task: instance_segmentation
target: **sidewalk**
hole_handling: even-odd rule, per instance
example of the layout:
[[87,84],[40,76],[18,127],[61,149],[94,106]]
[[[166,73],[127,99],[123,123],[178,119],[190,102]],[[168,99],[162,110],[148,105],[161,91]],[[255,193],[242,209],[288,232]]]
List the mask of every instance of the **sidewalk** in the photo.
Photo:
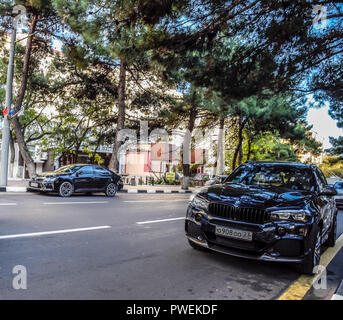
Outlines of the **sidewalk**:
[[[181,189],[181,186],[175,185],[138,185],[136,186],[124,185],[124,189],[118,192],[125,193],[190,193],[194,192],[197,188],[190,188],[186,191]],[[8,187],[0,187],[0,192],[27,192],[28,184],[28,180],[12,180],[12,179],[8,181]]]
[[16,180],[14,179],[9,179],[8,182],[8,187],[0,186],[0,192],[27,192],[28,182],[28,180],[24,180],[20,179]]
[[9,179],[8,184],[9,187],[27,187],[28,185],[29,180],[20,180],[22,179],[15,180]]

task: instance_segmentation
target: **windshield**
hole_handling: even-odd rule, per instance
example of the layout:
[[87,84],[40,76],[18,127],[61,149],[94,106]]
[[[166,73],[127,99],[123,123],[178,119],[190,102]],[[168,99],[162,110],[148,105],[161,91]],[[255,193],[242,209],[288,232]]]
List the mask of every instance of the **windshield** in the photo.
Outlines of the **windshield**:
[[267,166],[243,166],[239,168],[230,175],[226,181],[228,183],[236,183],[247,185],[265,186],[282,187],[297,190],[314,191],[313,177],[310,169],[306,168],[291,167],[285,166],[273,166],[269,165]]
[[72,173],[76,171],[80,168],[82,167],[78,165],[67,165],[55,170],[56,173]]

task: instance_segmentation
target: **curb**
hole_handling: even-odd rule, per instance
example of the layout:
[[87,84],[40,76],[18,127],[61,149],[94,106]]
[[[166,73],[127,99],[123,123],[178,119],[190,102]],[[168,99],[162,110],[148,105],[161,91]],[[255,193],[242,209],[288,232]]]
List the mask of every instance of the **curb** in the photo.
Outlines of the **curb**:
[[183,194],[188,193],[192,193],[192,191],[188,190],[150,190],[132,189],[127,189],[125,190],[121,190],[117,192],[120,193],[146,193],[151,194],[162,193],[166,194],[167,193],[172,194],[176,194],[180,193]]
[[342,280],[335,293],[332,297],[331,300],[343,300],[343,280]]
[[28,188],[26,187],[0,187],[0,192],[28,192]]
[[[117,192],[120,193],[126,193],[135,194],[139,193],[148,194],[189,194],[194,192],[190,190],[159,190],[139,189],[124,189],[126,190],[121,190]],[[37,191],[26,187],[0,187],[0,192],[35,192]]]

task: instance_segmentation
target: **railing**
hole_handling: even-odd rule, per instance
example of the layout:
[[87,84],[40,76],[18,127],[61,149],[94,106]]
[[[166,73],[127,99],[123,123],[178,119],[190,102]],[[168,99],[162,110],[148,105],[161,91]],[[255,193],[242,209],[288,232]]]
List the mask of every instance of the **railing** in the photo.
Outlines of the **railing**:
[[152,176],[146,176],[132,175],[128,175],[126,176],[122,176],[122,179],[124,184],[133,186],[140,185],[154,185],[156,180],[156,178]]

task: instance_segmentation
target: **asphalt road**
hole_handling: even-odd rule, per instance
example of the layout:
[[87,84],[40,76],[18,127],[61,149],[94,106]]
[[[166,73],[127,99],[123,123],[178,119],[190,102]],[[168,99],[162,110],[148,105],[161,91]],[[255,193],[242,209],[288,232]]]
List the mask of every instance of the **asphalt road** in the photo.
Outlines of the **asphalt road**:
[[[101,195],[89,196],[78,195],[65,199],[50,195],[0,193],[0,299],[276,299],[299,275],[290,265],[253,261],[216,254],[196,251],[189,246],[184,235],[184,217],[189,195],[155,194],[120,194],[114,198],[107,198]],[[27,290],[15,290],[12,283],[15,276],[12,269],[17,265],[25,266],[27,273]],[[339,213],[339,235],[343,230],[343,214]]]

